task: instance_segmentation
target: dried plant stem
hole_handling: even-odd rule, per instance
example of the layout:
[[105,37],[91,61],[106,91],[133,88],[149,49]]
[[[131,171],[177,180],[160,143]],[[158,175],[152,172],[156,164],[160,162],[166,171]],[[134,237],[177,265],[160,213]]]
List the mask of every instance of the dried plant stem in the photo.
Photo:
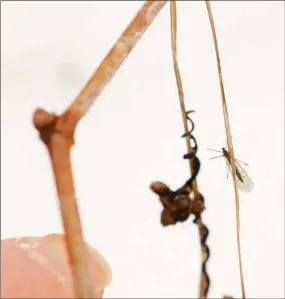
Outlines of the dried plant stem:
[[232,167],[233,171],[233,180],[235,193],[236,211],[237,240],[238,248],[239,265],[242,294],[242,297],[245,299],[246,295],[243,275],[242,256],[241,252],[240,235],[240,219],[239,202],[239,198],[238,185],[236,173],[236,165],[234,161],[234,152],[231,132],[230,127],[230,123],[228,113],[223,82],[221,66],[219,51],[217,39],[214,22],[213,16],[211,8],[210,1],[206,0],[206,4],[209,18],[211,27],[212,33],[215,49],[219,78],[221,94],[224,119],[225,128],[226,130],[227,142],[230,155],[230,163]]
[[70,264],[73,269],[73,279],[76,292],[80,298],[93,298],[93,284],[88,270],[87,261],[87,250],[82,235],[82,230],[80,222],[80,218],[78,208],[76,201],[73,178],[72,176],[70,155],[71,145],[66,139],[61,137],[60,134],[55,134],[48,147],[50,158],[53,163],[53,168],[57,189],[62,218],[65,234],[65,240],[68,248],[72,248],[74,253],[69,255],[69,260]]
[[93,287],[87,264],[87,250],[84,242],[76,198],[70,158],[70,152],[71,148],[74,143],[74,133],[77,123],[86,113],[96,98],[107,84],[146,30],[163,7],[167,1],[147,1],[143,6],[107,55],[91,78],[74,101],[63,114],[59,116],[49,113],[42,109],[37,109],[34,114],[33,118],[33,122],[48,150],[52,164],[57,190],[62,220],[65,233],[65,240],[71,269],[73,277],[74,290],[77,298],[93,298]]
[[[179,96],[180,105],[182,114],[185,133],[188,133],[189,131],[187,119],[184,99],[184,95],[182,82],[179,69],[177,55],[177,18],[176,5],[176,1],[171,1],[171,32],[172,50],[174,66],[175,73]],[[201,272],[200,285],[199,298],[206,298],[207,293],[209,285],[207,274],[203,271]],[[203,236],[204,226],[201,214],[196,223],[197,223],[199,230],[200,240],[203,240]],[[194,193],[194,198],[198,198],[199,191],[198,189],[198,185],[195,179],[192,184],[193,189]],[[186,145],[188,153],[192,153],[192,149],[190,141],[190,134],[188,134],[185,139],[186,141]],[[189,159],[190,174],[194,172],[193,160]],[[201,248],[202,262],[204,259],[204,246],[201,241]]]
[[50,157],[53,169],[57,190],[65,236],[66,247],[68,251],[69,264],[70,264],[72,272],[74,285],[74,291],[77,297],[82,298],[93,298],[93,290],[92,281],[89,274],[87,263],[87,250],[83,240],[79,214],[75,196],[75,192],[70,158],[70,151],[73,144],[73,136],[57,130],[56,128],[58,117],[41,109],[35,110],[33,123],[40,133],[41,138],[47,147]]
[[111,79],[117,70],[127,57],[136,44],[157,15],[167,2],[168,1],[146,1],[129,25],[116,42],[87,83],[73,102],[64,113],[65,117],[61,119],[61,125],[64,126],[67,122],[69,126],[75,127],[77,122],[82,118],[98,96]]
[[[171,33],[172,47],[172,51],[174,66],[175,73],[178,90],[179,95],[179,99],[182,115],[185,133],[189,132],[188,122],[187,120],[185,104],[184,99],[184,93],[183,88],[182,81],[179,69],[177,55],[177,19],[176,14],[177,16],[176,7],[176,1],[171,1]],[[187,150],[188,153],[192,152],[192,150],[190,140],[190,134],[185,137],[185,138]],[[191,165],[191,159],[189,159],[189,163],[190,171],[190,173],[192,168]],[[196,182],[194,192],[197,192],[198,187]]]

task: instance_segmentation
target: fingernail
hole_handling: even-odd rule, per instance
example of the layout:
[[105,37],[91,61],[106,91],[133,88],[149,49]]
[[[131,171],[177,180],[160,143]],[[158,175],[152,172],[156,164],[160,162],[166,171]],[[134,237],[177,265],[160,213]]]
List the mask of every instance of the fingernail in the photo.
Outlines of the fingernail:
[[20,238],[16,239],[7,239],[1,240],[1,259],[3,259],[1,263],[1,273],[5,273],[1,277],[1,298],[17,298],[21,297],[30,298],[64,298],[72,296],[72,286],[61,273],[55,271],[47,258],[48,254],[43,254],[38,250],[39,244],[39,238]]
[[17,240],[15,240],[15,245],[27,252],[28,257],[32,260],[36,262],[45,269],[52,274],[53,274],[57,281],[65,285],[68,281],[65,269],[63,267],[63,262],[54,259],[54,252],[45,247],[41,242],[42,238],[38,237],[28,237],[26,238],[20,238]]

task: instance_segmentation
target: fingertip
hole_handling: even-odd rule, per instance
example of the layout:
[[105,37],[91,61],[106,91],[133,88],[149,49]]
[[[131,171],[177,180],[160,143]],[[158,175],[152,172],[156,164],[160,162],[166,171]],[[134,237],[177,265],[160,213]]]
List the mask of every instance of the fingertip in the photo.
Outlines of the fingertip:
[[[51,234],[41,238],[31,237],[1,240],[1,274],[1,286],[1,298],[23,297],[36,298],[49,298],[53,297],[62,298],[67,297],[74,298],[71,271],[68,262],[67,253],[63,235],[57,234]],[[111,282],[111,271],[109,266],[100,253],[87,244],[88,252],[88,263],[91,276],[93,279],[95,290],[94,298],[102,298],[104,289]]]

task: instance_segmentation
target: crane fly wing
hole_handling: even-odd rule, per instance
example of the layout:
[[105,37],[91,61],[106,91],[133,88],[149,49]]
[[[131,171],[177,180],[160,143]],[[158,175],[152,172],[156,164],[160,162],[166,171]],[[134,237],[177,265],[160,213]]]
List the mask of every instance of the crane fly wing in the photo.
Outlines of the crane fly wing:
[[240,164],[239,162],[236,162],[236,166],[237,170],[239,173],[242,180],[239,177],[238,182],[238,184],[240,191],[245,193],[250,192],[252,191],[253,187],[253,183],[251,179],[244,169]]
[[[236,162],[235,160],[236,166],[236,171],[238,182],[238,186],[241,192],[248,193],[246,192],[251,192],[253,188],[253,183],[251,179],[244,169],[237,160]],[[228,159],[224,159],[226,160],[226,163],[232,175],[233,175],[233,171]]]

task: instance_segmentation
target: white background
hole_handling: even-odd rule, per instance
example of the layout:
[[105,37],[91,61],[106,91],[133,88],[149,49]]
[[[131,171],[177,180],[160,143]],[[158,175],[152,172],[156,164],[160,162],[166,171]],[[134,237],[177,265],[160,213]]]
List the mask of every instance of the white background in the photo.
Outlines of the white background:
[[[156,195],[149,190],[150,182],[157,180],[164,181],[174,189],[182,185],[189,176],[188,163],[181,158],[185,152],[185,142],[181,137],[183,128],[172,61],[170,38],[170,8],[167,4],[80,124],[76,133],[76,143],[72,153],[77,191],[86,239],[105,256],[113,271],[113,281],[104,294],[108,297],[176,297],[197,298],[200,268],[200,251],[197,228],[191,221],[168,228],[160,226],[161,205]],[[142,2],[68,2],[23,2],[1,2],[1,187],[2,208],[1,213],[2,238],[39,235],[62,231],[53,178],[46,150],[32,124],[33,112],[37,106],[60,114],[78,93],[118,37],[141,6]],[[253,193],[241,194],[241,228],[244,270],[248,298],[284,298],[284,77],[284,2],[212,2],[222,60],[224,79],[236,156],[249,164],[248,172],[254,181]],[[227,180],[224,161],[208,160],[214,153],[207,151],[207,147],[219,149],[226,143],[214,49],[206,8],[204,2],[178,2],[179,57],[187,108],[197,110],[193,117],[196,124],[195,136],[199,143],[198,155],[203,165],[197,181],[205,198],[207,209],[204,214],[204,219],[210,230],[208,241],[211,251],[208,269],[212,281],[209,297],[221,298],[226,293],[240,298],[240,290],[235,225],[235,207],[232,180]]]

